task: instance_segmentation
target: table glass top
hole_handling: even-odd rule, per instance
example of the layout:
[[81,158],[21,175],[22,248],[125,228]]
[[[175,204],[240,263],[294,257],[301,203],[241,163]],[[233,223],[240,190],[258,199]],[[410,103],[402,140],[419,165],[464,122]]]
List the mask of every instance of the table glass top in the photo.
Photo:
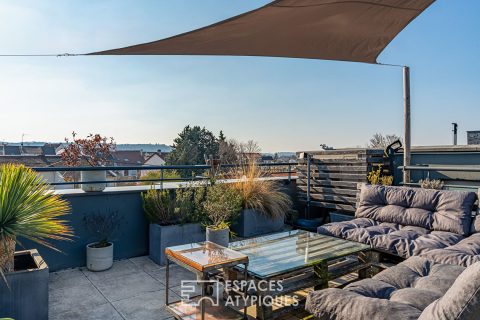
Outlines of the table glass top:
[[167,254],[200,271],[204,271],[207,267],[217,267],[234,262],[243,263],[248,261],[248,257],[240,252],[223,247],[211,242],[206,241],[206,242],[195,243],[170,247],[165,250]]
[[367,250],[371,247],[363,244],[301,230],[294,230],[230,243],[229,248],[235,250],[248,256],[249,260],[248,271],[257,277],[262,278],[266,278],[300,269],[324,261],[329,261],[363,251]]

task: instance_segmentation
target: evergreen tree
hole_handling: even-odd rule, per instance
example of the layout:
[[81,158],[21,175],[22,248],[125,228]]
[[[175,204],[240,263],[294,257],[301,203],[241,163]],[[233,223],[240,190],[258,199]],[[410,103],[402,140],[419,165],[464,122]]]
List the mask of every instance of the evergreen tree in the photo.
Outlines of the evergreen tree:
[[226,140],[226,138],[222,130],[221,129],[219,135],[218,140],[221,142],[225,142]]
[[[192,165],[205,164],[205,157],[209,158],[211,154],[215,158],[218,156],[219,144],[215,135],[204,127],[194,126],[187,125],[179,134],[177,138],[174,139],[173,150],[169,155],[167,160],[168,164],[175,165]],[[202,170],[195,171],[193,170],[180,170],[181,177],[188,178],[194,175],[201,174]]]

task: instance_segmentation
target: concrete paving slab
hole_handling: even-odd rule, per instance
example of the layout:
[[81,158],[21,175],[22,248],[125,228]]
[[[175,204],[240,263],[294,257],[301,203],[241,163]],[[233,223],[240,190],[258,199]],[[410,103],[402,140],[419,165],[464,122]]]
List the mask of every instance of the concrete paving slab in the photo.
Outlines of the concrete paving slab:
[[87,285],[91,283],[84,274],[83,272],[78,269],[69,269],[49,274],[49,289],[56,289],[69,287]]
[[128,274],[124,276],[107,279],[95,282],[95,285],[106,298],[111,302],[133,297],[145,293],[157,291],[165,288],[165,286],[144,272],[140,271],[132,274]]
[[86,285],[77,285],[61,288],[49,290],[49,314],[58,314],[72,310],[88,310],[93,307],[104,304],[108,302],[100,292],[90,283]]
[[[165,309],[165,290],[161,290],[159,291],[151,292],[139,295],[134,297],[113,302],[115,307],[125,319],[134,320],[156,320],[171,319],[172,315]],[[169,300],[174,301],[179,299],[174,293],[170,291]]]
[[158,265],[147,256],[139,256],[141,257],[130,258],[129,260],[133,263],[138,267],[145,271],[151,271],[160,269],[163,266]]
[[71,310],[61,313],[54,313],[49,315],[49,320],[125,320],[114,308],[110,303],[105,303],[97,306],[93,306],[87,309],[81,308],[72,308]]
[[[197,275],[183,268],[176,265],[170,266],[169,287],[172,288],[181,285],[181,280],[195,280]],[[147,271],[151,276],[163,284],[165,284],[166,279],[165,274],[165,267],[160,268],[162,269]]]
[[82,272],[84,273],[86,277],[94,283],[97,281],[101,281],[114,278],[120,277],[131,274],[136,273],[142,270],[132,262],[128,260],[115,261],[111,269],[99,272],[95,272],[91,271],[86,268],[81,268]]

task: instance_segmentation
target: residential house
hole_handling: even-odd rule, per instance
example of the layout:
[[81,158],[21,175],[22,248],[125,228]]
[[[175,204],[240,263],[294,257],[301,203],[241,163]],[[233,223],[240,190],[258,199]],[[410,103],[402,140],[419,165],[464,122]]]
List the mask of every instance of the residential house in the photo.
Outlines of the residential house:
[[[9,163],[18,164],[22,164],[28,167],[35,168],[50,167],[63,166],[60,156],[33,155],[24,154],[10,155],[0,155],[0,164],[5,164]],[[40,175],[44,178],[47,183],[62,183],[67,182],[61,172],[55,172],[41,172]],[[54,189],[69,189],[73,188],[73,185],[57,185]]]
[[[151,153],[144,153],[144,165],[147,166],[161,166],[166,164],[165,155],[160,152],[155,152]],[[152,171],[157,171],[155,170],[142,170],[140,175],[142,176]]]
[[[130,150],[128,151],[115,151],[111,153],[112,157],[113,165],[116,166],[142,166],[144,163],[144,157],[141,150]],[[116,171],[120,176],[136,178],[137,180],[140,176],[140,171],[135,169],[125,170]]]

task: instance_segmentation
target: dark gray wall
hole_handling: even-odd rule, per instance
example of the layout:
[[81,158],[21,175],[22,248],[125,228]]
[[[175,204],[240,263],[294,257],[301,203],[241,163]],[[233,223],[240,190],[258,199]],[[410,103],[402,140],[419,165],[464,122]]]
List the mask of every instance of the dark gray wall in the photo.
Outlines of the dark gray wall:
[[[480,152],[412,152],[411,165],[434,165],[461,166],[480,165]],[[430,179],[441,179],[445,181],[445,183],[455,185],[463,185],[480,186],[480,173],[471,173],[449,172],[446,171],[442,172],[430,172]],[[395,184],[398,185],[402,180],[402,171],[398,167],[403,165],[403,154],[396,154],[394,159],[395,171]],[[412,171],[411,176],[413,182],[429,177],[427,171]]]
[[[116,210],[123,220],[119,229],[114,238],[114,259],[122,259],[145,255],[149,254],[149,238],[148,223],[143,212],[141,194],[142,190],[120,191],[110,191],[90,193],[85,193],[78,190],[74,193],[62,195],[71,203],[71,214],[65,217],[74,230],[75,236],[72,241],[50,241],[61,253],[24,239],[19,239],[26,249],[36,248],[47,263],[51,271],[86,266],[85,245],[99,240],[92,237],[86,229],[83,220],[86,214],[97,212],[106,214]],[[284,191],[291,196],[296,205],[296,193],[295,180],[288,184],[286,180],[280,182],[284,184]],[[17,250],[23,249],[17,245]]]
[[63,252],[57,252],[32,242],[21,238],[20,240],[26,249],[36,248],[47,263],[51,271],[82,266],[86,266],[85,246],[89,243],[98,240],[91,237],[85,227],[83,220],[86,214],[94,212],[108,213],[110,209],[116,211],[123,219],[118,231],[114,237],[114,259],[120,259],[144,255],[148,254],[148,223],[144,216],[143,212],[141,195],[140,191],[122,192],[83,193],[63,195],[71,203],[71,214],[65,217],[74,230],[75,236],[73,241],[53,241],[50,243]]

